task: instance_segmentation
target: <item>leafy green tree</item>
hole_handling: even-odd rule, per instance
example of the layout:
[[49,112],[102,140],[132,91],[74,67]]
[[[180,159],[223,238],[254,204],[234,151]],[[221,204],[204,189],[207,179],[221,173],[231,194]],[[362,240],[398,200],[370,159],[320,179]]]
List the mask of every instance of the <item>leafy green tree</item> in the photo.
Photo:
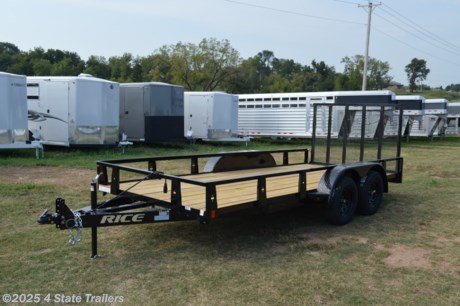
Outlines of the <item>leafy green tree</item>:
[[330,91],[334,90],[335,80],[336,73],[334,68],[330,66],[326,65],[324,61],[316,62],[314,59],[311,64],[313,69],[313,73],[315,76],[313,86],[313,91]]
[[263,75],[267,76],[272,72],[273,64],[274,61],[278,61],[275,57],[273,52],[268,50],[262,50],[264,51],[258,53],[256,56],[258,67],[260,71]]
[[47,76],[51,75],[51,72],[53,68],[53,66],[48,60],[44,59],[38,59],[34,61],[33,61],[32,65],[35,77],[36,76]]
[[[343,90],[360,90],[362,87],[364,64],[364,56],[360,55],[356,55],[352,57],[344,57],[341,62],[345,64],[344,70],[343,74],[347,76],[347,82],[343,83],[346,79],[342,77],[339,83]],[[392,79],[392,77],[388,74],[390,70],[390,66],[388,62],[384,62],[371,57],[370,56],[368,63],[368,89],[382,89],[387,87]]]
[[243,60],[242,64],[238,67],[237,78],[229,80],[231,92],[242,93],[277,92],[323,91],[334,90],[335,69],[327,65],[323,62],[312,61],[312,67],[298,63],[290,59],[281,59],[276,57],[272,51],[264,50],[253,57]]
[[282,77],[287,79],[291,79],[296,73],[301,73],[303,69],[302,65],[290,59],[283,59],[273,58],[272,63],[272,72],[276,73]]
[[445,87],[447,88],[444,90],[449,91],[460,92],[460,84],[452,84]]
[[61,50],[57,49],[48,49],[43,55],[44,58],[48,60],[52,63],[55,64],[67,58],[66,53],[70,53],[69,52],[65,52]]
[[25,59],[17,60],[15,64],[20,64],[25,61],[29,64],[22,63],[23,74],[30,75],[44,76],[48,75],[59,76],[72,76],[77,75],[83,71],[85,63],[76,52],[63,51],[58,49],[49,49],[45,51],[42,47],[36,47],[33,49],[24,53]]
[[287,79],[282,77],[281,75],[276,73],[271,73],[267,78],[267,84],[265,88],[264,92],[274,92],[272,93],[281,92],[289,92],[293,91],[291,82]]
[[[153,54],[147,57],[142,59],[142,64],[144,73],[147,72],[147,77],[149,81],[155,81],[169,83],[173,83],[173,77],[171,69],[172,62],[171,60],[170,51],[168,46],[163,46]],[[146,77],[144,74],[144,78]]]
[[92,76],[104,79],[110,79],[111,74],[110,72],[110,68],[108,64],[108,61],[104,58],[106,57],[91,55],[86,62],[84,72],[85,73],[92,75]]
[[222,84],[222,89],[228,92],[233,93],[257,93],[261,92],[262,88],[261,76],[257,67],[258,60],[254,57],[250,57],[250,58],[243,60],[239,66],[232,68],[233,70]]
[[131,78],[133,82],[140,82],[145,81],[143,78],[143,69],[141,63],[140,57],[136,57],[133,61],[133,65],[132,69]]
[[380,90],[388,87],[390,83],[393,78],[389,75],[390,67],[389,63],[387,62],[380,61],[374,58],[370,58],[369,63],[369,68],[368,87],[371,89],[375,89]]
[[13,55],[16,54],[20,53],[20,49],[15,45],[11,43],[5,42],[0,42],[0,53],[5,53]]
[[336,75],[335,79],[334,90],[341,91],[349,90],[348,89],[348,83],[350,82],[349,77],[349,76],[345,74],[340,73]]
[[[79,74],[83,71],[83,67],[79,66],[74,66],[72,62],[72,59],[68,58],[63,58],[63,59],[53,64],[51,71],[51,75],[56,76],[75,76]],[[36,74],[35,70],[34,73]]]
[[341,62],[344,64],[344,70],[343,74],[348,78],[346,78],[347,82],[344,85],[343,90],[357,90],[361,89],[363,80],[363,76],[364,64],[363,56],[359,55],[355,55],[354,57],[344,57]]
[[111,73],[110,80],[118,82],[131,82],[133,81],[131,73],[132,73],[133,61],[133,57],[131,53],[125,53],[121,56],[113,56],[109,58],[108,62],[110,69]]
[[175,45],[165,46],[160,48],[152,59],[156,64],[149,73],[153,77],[157,77],[175,84],[183,85],[186,90],[197,91],[195,90],[211,91],[221,87],[232,73],[235,73],[235,68],[240,62],[239,54],[230,44],[228,40],[219,41],[214,38],[209,39],[204,39],[197,45],[190,43],[187,44],[180,42]]
[[10,67],[14,64],[15,60],[19,57],[21,52],[17,46],[11,43],[5,42],[0,42],[0,71],[10,71]]
[[410,92],[413,92],[417,87],[416,82],[425,80],[430,71],[431,70],[426,67],[427,62],[425,60],[421,59],[413,58],[409,64],[405,66],[405,71],[407,75],[409,83]]

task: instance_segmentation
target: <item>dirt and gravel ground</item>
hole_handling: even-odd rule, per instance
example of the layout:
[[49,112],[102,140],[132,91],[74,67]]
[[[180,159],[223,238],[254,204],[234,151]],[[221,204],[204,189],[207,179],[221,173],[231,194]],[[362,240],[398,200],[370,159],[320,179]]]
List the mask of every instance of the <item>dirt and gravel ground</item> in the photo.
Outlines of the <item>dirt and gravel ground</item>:
[[29,167],[9,166],[7,167],[2,167],[0,173],[0,180],[5,181],[22,183],[26,182],[35,183],[51,184],[60,186],[67,185],[71,182],[75,185],[84,184],[89,184],[89,183],[94,175],[94,171],[85,169],[81,169],[62,167],[45,167],[41,166],[35,167]]

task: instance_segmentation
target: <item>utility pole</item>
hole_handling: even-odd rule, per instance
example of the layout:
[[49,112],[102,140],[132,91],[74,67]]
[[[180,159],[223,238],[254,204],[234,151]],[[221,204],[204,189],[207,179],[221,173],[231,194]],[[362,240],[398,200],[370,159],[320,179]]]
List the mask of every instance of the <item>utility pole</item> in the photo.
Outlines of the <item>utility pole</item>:
[[370,35],[371,23],[371,18],[373,10],[378,6],[382,5],[381,4],[380,2],[376,4],[373,3],[369,0],[367,5],[358,5],[358,7],[363,7],[363,8],[367,7],[368,11],[368,17],[367,30],[366,43],[364,61],[363,82],[362,86],[362,90],[365,91],[367,86],[367,77],[369,50]]

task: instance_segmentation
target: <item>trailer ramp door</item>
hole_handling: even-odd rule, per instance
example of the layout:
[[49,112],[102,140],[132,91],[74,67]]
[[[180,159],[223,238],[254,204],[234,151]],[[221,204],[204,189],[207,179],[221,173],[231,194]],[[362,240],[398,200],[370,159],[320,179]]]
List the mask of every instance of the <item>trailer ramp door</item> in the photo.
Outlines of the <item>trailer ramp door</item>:
[[42,86],[45,88],[41,88],[41,95],[47,97],[46,101],[53,101],[53,103],[46,103],[44,106],[44,117],[46,118],[45,129],[46,141],[51,142],[67,143],[69,138],[69,126],[75,118],[70,117],[69,114],[75,112],[69,108],[69,86],[67,81],[53,81],[53,86]]
[[129,139],[145,139],[144,130],[144,125],[145,117],[144,109],[146,109],[144,106],[144,91],[139,89],[139,87],[125,87],[124,92],[121,96],[121,107],[120,114],[121,132],[123,132],[127,135]]

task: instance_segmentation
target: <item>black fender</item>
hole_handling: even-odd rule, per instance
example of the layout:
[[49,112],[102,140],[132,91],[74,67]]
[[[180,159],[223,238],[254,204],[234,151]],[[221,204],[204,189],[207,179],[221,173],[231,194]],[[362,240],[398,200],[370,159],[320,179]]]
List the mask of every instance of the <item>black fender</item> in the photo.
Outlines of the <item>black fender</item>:
[[376,162],[355,162],[357,163],[341,164],[338,165],[333,168],[327,170],[323,175],[319,183],[317,188],[318,192],[328,194],[335,188],[340,181],[342,177],[347,176],[351,177],[355,182],[358,188],[362,186],[367,176],[370,171],[375,171],[381,174],[384,184],[384,192],[388,192],[388,182],[385,170],[381,164]]
[[250,151],[242,151],[238,154],[218,156],[209,158],[204,168],[204,172],[217,172],[237,170],[252,169],[267,167],[272,167],[276,166],[276,162],[274,158],[271,154],[266,152]]

